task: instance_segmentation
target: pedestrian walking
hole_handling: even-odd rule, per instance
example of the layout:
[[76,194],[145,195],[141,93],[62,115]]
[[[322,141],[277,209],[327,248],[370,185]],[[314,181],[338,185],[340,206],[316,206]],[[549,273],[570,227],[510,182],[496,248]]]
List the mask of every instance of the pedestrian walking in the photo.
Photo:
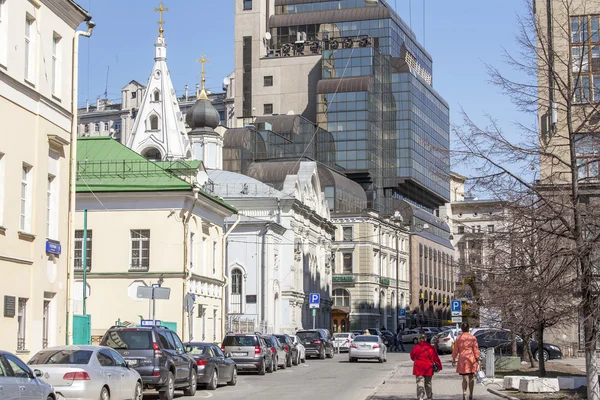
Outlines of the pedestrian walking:
[[416,377],[417,391],[417,399],[420,400],[432,400],[433,396],[432,389],[432,378],[435,372],[442,371],[442,365],[438,355],[432,345],[428,343],[426,335],[420,335],[418,339],[418,344],[414,346],[410,354],[411,360],[414,360],[413,373]]
[[404,352],[406,351],[403,345],[403,333],[401,328],[398,328],[396,336],[397,350],[400,351]]
[[469,390],[469,400],[473,400],[473,393],[475,381],[473,376],[478,372],[480,359],[480,353],[477,340],[473,335],[469,333],[470,328],[468,323],[463,323],[461,326],[462,333],[456,338],[452,354],[452,363],[456,368],[457,373],[462,376],[462,380],[463,400],[466,400],[467,386]]

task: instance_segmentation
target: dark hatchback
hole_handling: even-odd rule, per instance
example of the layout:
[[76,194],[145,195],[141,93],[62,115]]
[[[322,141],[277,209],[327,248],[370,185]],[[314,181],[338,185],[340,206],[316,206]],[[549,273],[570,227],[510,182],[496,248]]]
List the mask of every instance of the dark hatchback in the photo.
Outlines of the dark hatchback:
[[292,367],[292,365],[298,365],[299,359],[298,349],[291,339],[287,334],[277,334],[275,335],[283,346],[287,354],[287,367]]
[[226,384],[232,386],[236,385],[237,381],[237,370],[236,363],[227,355],[225,355],[219,347],[212,343],[193,342],[185,344],[186,349],[196,362],[197,368],[197,384],[206,385],[207,389],[212,390],[216,389],[219,384]]
[[187,353],[181,341],[176,333],[164,327],[137,327],[133,328],[113,326],[105,334],[100,345],[110,347],[117,351],[125,360],[131,368],[133,368],[140,374],[145,388],[157,389],[160,400],[173,400],[175,389],[183,389],[185,396],[194,396],[197,385],[197,368],[195,360]]
[[306,330],[302,331],[298,331],[296,334],[300,343],[304,344],[306,357],[318,357],[321,359],[325,359],[325,357],[333,358],[334,354],[334,350],[333,341],[327,337],[327,336],[322,330]]

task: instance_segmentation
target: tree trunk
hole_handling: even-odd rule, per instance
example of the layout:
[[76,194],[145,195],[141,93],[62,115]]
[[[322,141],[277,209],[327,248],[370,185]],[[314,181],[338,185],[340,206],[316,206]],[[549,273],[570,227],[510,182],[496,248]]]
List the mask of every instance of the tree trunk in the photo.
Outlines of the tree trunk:
[[538,327],[537,337],[538,335],[538,348],[537,353],[538,351],[539,373],[539,377],[546,377],[547,374],[545,365],[544,354],[544,324],[540,324]]
[[519,334],[523,340],[523,348],[521,357],[522,361],[529,363],[531,368],[535,368],[535,365],[533,356],[531,351],[530,340],[530,336],[523,333]]
[[598,329],[597,324],[598,319],[597,316],[598,311],[595,306],[596,302],[596,295],[594,292],[594,279],[589,252],[586,256],[582,257],[581,263],[582,269],[581,283],[582,293],[582,313],[584,320],[584,339],[586,366],[587,390],[587,400],[600,400],[600,392],[599,387],[596,350],[597,344]]

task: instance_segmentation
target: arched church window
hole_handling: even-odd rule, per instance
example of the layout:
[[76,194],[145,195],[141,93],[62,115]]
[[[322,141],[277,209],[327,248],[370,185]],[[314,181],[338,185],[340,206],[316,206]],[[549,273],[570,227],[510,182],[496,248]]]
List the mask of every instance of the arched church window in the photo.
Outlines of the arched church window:
[[232,313],[238,314],[242,312],[242,289],[243,275],[240,269],[237,268],[232,270],[231,275],[231,303]]
[[162,157],[161,153],[158,149],[154,148],[150,148],[143,153],[143,156],[147,159],[151,161],[161,161]]
[[150,125],[150,129],[153,130],[158,130],[158,116],[154,115],[151,115],[149,119]]
[[160,94],[159,90],[155,90],[153,94],[153,100],[156,101],[160,101]]

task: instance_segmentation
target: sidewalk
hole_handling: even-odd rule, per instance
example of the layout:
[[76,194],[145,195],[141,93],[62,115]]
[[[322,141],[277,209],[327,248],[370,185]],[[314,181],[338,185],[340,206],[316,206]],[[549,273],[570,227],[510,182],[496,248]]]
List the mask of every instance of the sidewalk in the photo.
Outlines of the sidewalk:
[[[375,388],[374,393],[366,399],[368,400],[416,399],[416,385],[415,378],[412,374],[413,362],[409,360],[398,363],[394,371],[389,378]],[[442,357],[443,370],[433,376],[433,398],[436,400],[450,399],[455,400],[462,400],[462,396],[461,377],[457,374],[448,357]],[[499,400],[500,398],[488,392],[487,388],[501,389],[501,381],[500,386],[497,384],[482,385],[476,383],[474,393],[474,400]]]

